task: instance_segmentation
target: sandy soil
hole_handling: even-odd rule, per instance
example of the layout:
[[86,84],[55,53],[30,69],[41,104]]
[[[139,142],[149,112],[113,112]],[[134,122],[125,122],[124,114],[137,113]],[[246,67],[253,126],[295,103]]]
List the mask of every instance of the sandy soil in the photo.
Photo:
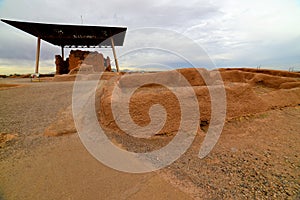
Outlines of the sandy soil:
[[[181,158],[166,168],[157,172],[142,174],[129,174],[116,171],[105,166],[92,157],[80,142],[77,134],[70,134],[57,137],[47,137],[43,135],[45,129],[53,124],[71,104],[72,82],[51,82],[29,83],[27,79],[8,80],[4,83],[22,85],[22,87],[13,87],[0,91],[0,109],[1,113],[0,128],[0,199],[300,199],[300,161],[299,157],[300,145],[300,106],[275,107],[270,110],[244,116],[236,117],[227,120],[219,141],[208,157],[200,160],[197,156],[200,145],[205,135],[205,127],[199,130],[193,145]],[[160,136],[150,141],[136,140],[131,137],[108,132],[106,133],[114,142],[131,151],[145,151],[168,142],[171,138]],[[261,88],[257,88],[258,92],[264,93]]]
[[2,199],[191,199],[188,195],[173,186],[155,173],[137,175],[118,172],[103,165],[95,159],[87,152],[76,134],[57,138],[50,138],[39,140],[38,144],[33,144],[24,149],[15,150],[6,159],[2,159],[0,163],[0,177],[1,193]]
[[43,134],[45,128],[53,123],[60,111],[66,109],[71,103],[72,82],[63,82],[57,83],[53,82],[29,83],[27,79],[19,79],[9,80],[4,81],[17,83],[26,86],[21,88],[13,88],[1,91],[1,106],[0,104],[1,116],[0,130],[1,134],[0,141],[0,199],[26,199],[30,200],[35,199],[192,199],[189,194],[182,192],[156,173],[140,174],[130,174],[116,171],[105,166],[92,157],[81,143],[77,134],[59,137],[45,137]]

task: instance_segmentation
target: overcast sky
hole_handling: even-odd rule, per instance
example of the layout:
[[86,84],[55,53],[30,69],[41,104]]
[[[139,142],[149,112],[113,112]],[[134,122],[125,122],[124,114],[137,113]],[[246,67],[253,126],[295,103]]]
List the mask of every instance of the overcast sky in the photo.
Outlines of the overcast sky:
[[[145,27],[155,27],[174,31],[189,38],[205,51],[217,67],[256,67],[260,65],[267,68],[277,68],[286,69],[293,67],[300,72],[300,0],[254,0],[250,1],[242,0],[238,1],[232,0],[193,0],[189,1],[147,0],[112,0],[108,1],[96,0],[83,1],[79,0],[67,0],[63,1],[47,0],[0,0],[0,18],[16,20],[52,23],[82,24],[117,26],[124,26],[129,27],[124,46],[117,48],[118,55],[122,55],[126,46],[139,45],[129,34],[136,34],[135,38],[144,34],[137,34],[134,30]],[[8,25],[0,22],[0,74],[17,73],[29,73],[34,71],[36,44],[36,38]],[[54,54],[60,54],[60,48],[44,42],[42,43],[40,68],[41,73],[51,72],[55,71]],[[141,60],[140,65],[152,63],[145,58],[160,57],[155,63],[162,64],[171,64],[175,67],[182,67],[181,63],[171,56],[165,56],[160,52],[155,51],[148,54],[144,51],[136,52],[128,57]],[[130,61],[123,59],[124,63],[121,67],[125,68],[134,67]],[[169,40],[162,36],[154,38],[158,43]],[[110,49],[103,49],[104,55],[112,56]],[[187,52],[193,52],[184,45],[181,50]],[[172,48],[180,48],[180,41],[177,46]],[[166,57],[169,63],[163,62]]]

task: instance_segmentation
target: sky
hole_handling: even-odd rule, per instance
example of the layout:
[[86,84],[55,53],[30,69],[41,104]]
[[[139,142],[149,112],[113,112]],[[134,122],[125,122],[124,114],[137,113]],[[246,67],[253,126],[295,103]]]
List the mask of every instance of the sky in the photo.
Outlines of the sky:
[[[151,70],[164,68],[181,67],[187,67],[179,56],[171,53],[180,49],[180,54],[184,54],[184,59],[192,53],[191,60],[197,60],[205,54],[216,67],[256,67],[288,70],[292,67],[300,72],[300,0],[254,0],[250,1],[242,0],[193,0],[187,1],[151,0],[112,0],[108,1],[96,0],[90,0],[85,2],[81,0],[67,0],[63,1],[43,0],[0,0],[0,18],[5,19],[52,23],[116,26],[129,27],[125,39],[124,47],[117,47],[117,53],[120,58],[120,69],[137,69],[142,68]],[[1,22],[0,27],[0,74],[27,73],[34,72],[36,48],[36,38],[11,26]],[[46,42],[42,42],[41,50],[40,73],[55,72],[54,55],[60,54],[61,49]],[[150,49],[138,51],[134,48],[143,47],[140,42],[144,42],[150,37],[158,46],[162,45],[166,51],[158,49]],[[113,57],[110,49],[96,49],[106,55]],[[199,47],[195,48],[184,44],[191,41]],[[147,27],[151,27],[155,29],[145,29]],[[180,40],[174,40],[182,36]],[[201,67],[205,65],[200,63]]]

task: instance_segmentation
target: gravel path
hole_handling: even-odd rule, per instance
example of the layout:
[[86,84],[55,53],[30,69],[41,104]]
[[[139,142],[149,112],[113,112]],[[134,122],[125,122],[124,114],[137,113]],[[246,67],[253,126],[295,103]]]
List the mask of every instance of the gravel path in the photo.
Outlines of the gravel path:
[[8,83],[13,84],[20,84],[23,86],[13,88],[0,90],[0,133],[25,134],[38,134],[43,132],[46,127],[54,121],[57,114],[61,109],[64,109],[72,103],[72,96],[73,82],[31,82],[27,79],[0,79],[0,84],[4,84]]

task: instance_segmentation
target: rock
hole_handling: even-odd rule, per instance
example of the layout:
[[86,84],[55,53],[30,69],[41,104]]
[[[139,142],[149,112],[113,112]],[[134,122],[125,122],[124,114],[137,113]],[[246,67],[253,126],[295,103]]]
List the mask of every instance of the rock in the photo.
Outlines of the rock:
[[5,146],[7,142],[14,140],[17,138],[17,134],[1,133],[0,134],[0,148],[1,148]]
[[66,134],[76,133],[77,131],[74,122],[72,112],[72,108],[70,105],[66,110],[62,111],[58,114],[57,119],[45,129],[44,134],[46,136],[60,136]]

